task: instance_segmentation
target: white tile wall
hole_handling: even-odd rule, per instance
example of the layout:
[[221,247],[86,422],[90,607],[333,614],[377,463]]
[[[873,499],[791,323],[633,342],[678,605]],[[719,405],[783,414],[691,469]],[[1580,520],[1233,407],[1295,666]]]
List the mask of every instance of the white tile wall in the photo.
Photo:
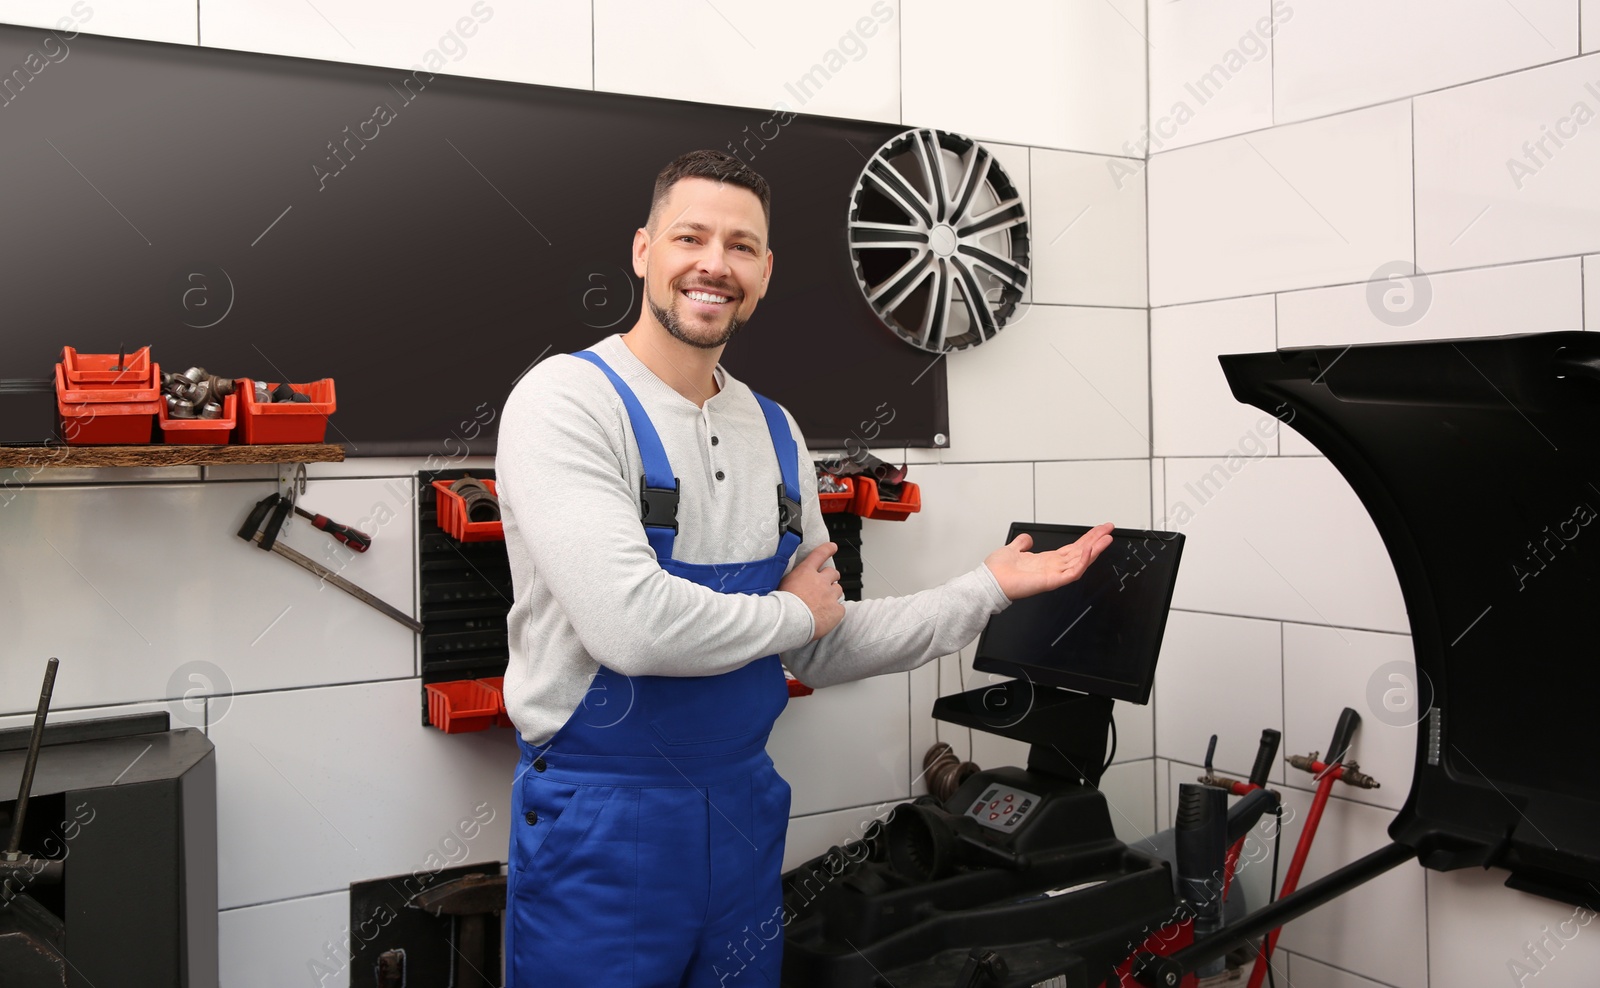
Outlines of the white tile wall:
[[[1138,150],[1122,146],[1139,133],[1144,115],[1144,5],[1130,0],[1066,4],[1045,0],[1021,0],[1008,5],[1001,19],[982,29],[983,17],[961,0],[925,0],[902,11],[902,121],[909,126],[934,126],[1001,141],[1106,154],[1138,155]],[[985,64],[989,44],[1003,45],[1004,58]]]
[[1133,762],[1114,764],[1103,776],[1099,787],[1107,802],[1116,836],[1125,843],[1141,840],[1155,833],[1155,764],[1153,758]]
[[1600,57],[1586,56],[1416,98],[1416,261],[1427,271],[1577,254],[1600,249],[1600,188],[1592,179],[1600,165],[1600,142],[1589,132],[1600,104]]
[[1171,759],[1157,758],[1155,762],[1156,784],[1156,815],[1155,826],[1158,831],[1173,826],[1173,815],[1171,781]]
[[[1175,610],[1169,617],[1156,677],[1156,752],[1197,765],[1202,764],[1210,735],[1217,734],[1218,744],[1214,761],[1217,772],[1237,778],[1247,777],[1254,762],[1261,730],[1268,728],[1283,730],[1282,656],[1279,623]],[[1271,774],[1274,781],[1283,780],[1281,764]]]
[[850,841],[858,840],[876,833],[898,801],[885,800],[872,804],[826,812],[791,817],[787,833],[783,866],[786,871],[827,851],[830,847],[846,845]]
[[1401,102],[1154,155],[1148,168],[1150,229],[1150,298],[1153,306],[1363,280],[1384,263],[1412,260],[1410,107]]
[[196,44],[196,5],[188,0],[8,0],[0,9],[0,23],[43,28],[60,31],[69,46],[74,31],[99,35],[183,44]]
[[1384,988],[1379,983],[1338,969],[1305,956],[1285,953],[1282,967],[1275,964],[1275,970],[1282,971],[1286,968],[1288,973],[1288,983],[1298,988]]
[[1262,0],[1222,0],[1209,4],[1151,3],[1149,9],[1152,56],[1150,63],[1150,145],[1151,153],[1272,126],[1272,66],[1274,35],[1293,18],[1301,4],[1277,6]]
[[[902,522],[868,520],[863,523],[863,598],[909,595],[934,586],[979,566],[990,552],[1004,544],[1010,522],[1034,519],[1033,465],[1029,463],[918,466],[908,475],[922,487],[923,511]],[[972,757],[968,730],[933,721],[930,714],[934,698],[962,691],[964,676],[959,658],[950,655],[914,673],[911,689],[909,770],[913,778],[920,773],[923,754],[936,738],[949,742],[963,760]],[[907,791],[898,780],[893,787],[866,800]],[[889,715],[891,723],[904,723]],[[907,696],[904,685],[899,696]]]
[[[219,903],[224,909],[341,889],[354,881],[428,868],[431,853],[453,864],[505,859],[509,837],[509,796],[518,753],[509,729],[452,735],[420,727],[420,683],[410,680],[235,696],[225,717],[214,721],[210,734],[218,753]],[[494,815],[462,853],[458,825],[492,809]]]
[[[941,738],[936,730],[936,723],[928,714],[937,698],[941,694],[940,681],[941,660],[936,660],[908,673],[910,727],[909,744],[910,758],[908,786],[912,797],[924,795],[927,791],[922,765],[924,753]],[[956,733],[947,725],[938,725],[945,728],[944,734]],[[966,732],[961,732],[964,741],[967,736]]]
[[1164,526],[1166,517],[1165,482],[1165,459],[1156,458],[1151,460],[1151,504],[1152,528],[1159,528]]
[[1148,455],[1147,313],[1134,309],[1095,309],[1035,304],[1020,322],[1009,325],[988,343],[947,356],[952,446],[944,453],[945,462],[972,461],[1141,457]]
[[921,751],[915,752],[917,769],[911,769],[909,691],[907,674],[891,674],[820,690],[809,696],[793,699],[775,726],[767,748],[779,772],[791,784],[791,813],[796,815],[827,811],[888,797],[909,798],[909,775],[920,769]]
[[[144,703],[78,708],[63,708],[53,701],[47,716],[47,725],[54,725],[101,718],[108,718],[165,711],[169,716],[171,729],[179,729],[189,727],[205,729],[206,697],[197,694],[190,699],[160,703]],[[31,708],[27,712],[0,716],[0,730],[31,727],[36,716]],[[39,690],[43,680],[45,663],[42,659],[37,661],[32,703],[36,707]]]
[[1039,149],[1032,154],[1032,236],[1033,302],[1040,303],[1142,307],[1146,304],[1145,184],[1143,171],[1132,172],[1143,163],[1127,159]]
[[1036,463],[1034,468],[1035,516],[1039,522],[1091,525],[1111,521],[1124,528],[1149,528],[1149,460],[1058,461]]
[[769,109],[781,105],[796,112],[895,122],[900,119],[901,31],[898,0],[828,0],[808,5],[803,18],[778,5],[725,4],[678,0],[641,4],[627,0],[599,0],[594,6],[595,86],[598,90]]
[[1223,455],[1241,449],[1241,443],[1276,453],[1279,420],[1255,407],[1241,403],[1232,394],[1217,358],[1219,354],[1260,352],[1275,349],[1274,296],[1266,295],[1162,308],[1151,311],[1151,367],[1154,451],[1157,456]]
[[1033,520],[1033,465],[1028,463],[927,465],[915,468],[907,476],[921,486],[923,510],[899,522],[868,520],[863,523],[862,544],[864,563],[863,598],[906,595],[931,587],[976,568],[989,553],[1003,545],[1011,522]]
[[1583,259],[1583,267],[1584,329],[1592,331],[1600,330],[1600,255],[1589,255]]
[[[0,539],[16,557],[32,561],[1,579],[13,604],[11,643],[17,654],[61,657],[55,702],[74,706],[181,697],[191,690],[189,663],[203,662],[222,693],[412,675],[412,632],[277,555],[261,552],[234,536],[247,511],[271,486],[246,483],[24,488],[0,514]],[[322,548],[336,545],[302,520],[285,527],[285,541],[410,614],[412,609],[413,549],[410,524],[376,533],[372,550],[345,563]],[[380,495],[381,481],[319,482],[315,502],[333,516],[354,519]],[[37,693],[34,668],[9,663],[0,672],[0,702],[15,710],[28,709]],[[63,600],[70,601],[72,620],[63,620]]]
[[1399,276],[1387,281],[1283,293],[1278,296],[1278,346],[1286,348],[1317,345],[1393,342],[1412,339],[1442,339],[1581,329],[1583,325],[1583,285],[1578,257],[1430,275]]
[[[1339,783],[1336,791],[1345,798],[1398,810],[1409,793],[1416,754],[1416,724],[1427,712],[1420,708],[1429,690],[1419,687],[1410,636],[1367,632],[1287,623],[1283,627],[1284,734],[1279,761],[1291,754],[1321,753],[1325,758],[1340,712],[1348,706],[1363,718],[1350,752],[1364,773],[1375,778],[1382,786],[1372,791]],[[1289,784],[1308,789],[1315,788],[1310,775],[1284,766]]]
[[464,76],[587,89],[592,88],[590,4],[582,0],[551,0],[535,5],[479,0],[319,0],[315,5],[274,3],[269,0],[207,0],[199,5],[202,43],[210,46]]
[[1279,456],[1304,456],[1315,455],[1320,456],[1321,452],[1290,425],[1286,424],[1280,427],[1279,438]]
[[1276,120],[1281,124],[1450,86],[1571,56],[1577,53],[1577,20],[1570,0],[1416,0],[1398,5],[1376,0],[1278,0],[1294,17],[1282,27],[1274,54]]
[[[1504,888],[1505,872],[1467,869],[1443,873],[1427,873],[1429,954],[1434,985],[1474,983],[1536,985],[1540,988],[1587,988],[1595,984],[1600,965],[1600,928],[1594,924],[1594,912],[1575,913],[1574,907]],[[1530,946],[1539,946],[1539,952],[1530,955]]]
[[1409,631],[1394,570],[1371,519],[1341,475],[1323,459],[1308,457],[1237,458],[1231,460],[1167,459],[1168,525],[1188,535],[1173,604],[1187,609],[1399,632]]
[[[1425,869],[1409,861],[1284,926],[1279,946],[1397,988],[1426,988],[1428,984],[1428,914],[1435,901],[1425,892]],[[1394,815],[1391,811],[1332,797],[1321,820],[1300,883],[1300,888],[1357,858],[1389,843],[1387,828]],[[1311,802],[1311,794],[1293,789],[1284,790],[1285,820],[1282,868],[1287,869],[1290,852],[1298,840]],[[1441,985],[1497,983],[1472,977],[1465,981],[1438,979],[1433,983]]]
[[347,890],[332,893],[222,911],[219,915],[219,947],[222,988],[281,988],[286,985],[315,984],[325,988],[344,988],[350,984],[350,904]]
[[1580,7],[1581,37],[1581,48],[1584,53],[1593,52],[1600,49],[1600,0],[1581,0]]

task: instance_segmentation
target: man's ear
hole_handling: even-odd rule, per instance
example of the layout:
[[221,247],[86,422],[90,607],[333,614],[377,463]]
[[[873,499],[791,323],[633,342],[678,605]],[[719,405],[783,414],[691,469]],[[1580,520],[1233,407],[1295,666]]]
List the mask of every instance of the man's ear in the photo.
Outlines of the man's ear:
[[632,257],[634,274],[643,279],[646,269],[646,260],[650,242],[650,236],[646,227],[637,229],[633,241]]
[[769,247],[766,254],[766,265],[761,290],[758,299],[764,298],[770,285],[771,277],[773,269],[774,255]]

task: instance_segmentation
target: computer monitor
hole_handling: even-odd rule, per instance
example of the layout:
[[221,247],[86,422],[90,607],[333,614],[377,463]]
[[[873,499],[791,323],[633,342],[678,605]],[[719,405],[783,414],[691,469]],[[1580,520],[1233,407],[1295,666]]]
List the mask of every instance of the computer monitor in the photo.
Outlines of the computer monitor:
[[[1079,580],[1053,591],[1012,602],[1004,611],[990,619],[978,642],[973,668],[1096,695],[1143,704],[1148,703],[1185,537],[1175,532],[1115,529],[1111,543]],[[1025,532],[1033,538],[1033,551],[1051,551],[1078,540],[1091,526],[1013,522],[1006,542]]]

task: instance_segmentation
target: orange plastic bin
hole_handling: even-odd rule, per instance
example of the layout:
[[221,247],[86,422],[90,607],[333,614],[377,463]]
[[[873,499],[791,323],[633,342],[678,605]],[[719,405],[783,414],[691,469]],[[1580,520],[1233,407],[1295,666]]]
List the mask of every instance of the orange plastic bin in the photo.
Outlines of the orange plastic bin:
[[[259,403],[255,401],[253,380],[241,378],[237,381],[235,390],[241,401],[239,422],[242,444],[289,444],[320,443],[324,441],[328,418],[336,409],[334,379],[328,378],[304,384],[290,384],[291,389],[310,396],[310,403],[284,402]],[[265,385],[270,392],[279,385],[269,382]]]
[[482,682],[475,680],[458,680],[427,684],[429,719],[431,725],[449,734],[486,730],[496,720],[500,707],[496,692]]
[[164,401],[158,403],[158,423],[165,443],[171,444],[214,445],[228,444],[236,424],[237,394],[231,394],[224,397],[222,417],[214,419],[186,419],[169,417],[167,406]]

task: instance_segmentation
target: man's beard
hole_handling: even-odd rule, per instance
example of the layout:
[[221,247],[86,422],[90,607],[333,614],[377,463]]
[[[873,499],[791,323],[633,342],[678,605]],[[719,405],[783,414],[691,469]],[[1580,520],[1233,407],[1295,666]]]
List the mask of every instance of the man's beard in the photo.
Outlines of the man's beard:
[[[647,289],[644,295],[652,313],[659,323],[675,338],[692,346],[703,349],[713,349],[725,345],[744,324],[735,314],[731,319],[726,329],[718,338],[710,340],[696,339],[686,333],[676,310],[676,304],[672,310],[661,307],[652,297]],[[725,305],[733,306],[737,303],[731,299]]]

